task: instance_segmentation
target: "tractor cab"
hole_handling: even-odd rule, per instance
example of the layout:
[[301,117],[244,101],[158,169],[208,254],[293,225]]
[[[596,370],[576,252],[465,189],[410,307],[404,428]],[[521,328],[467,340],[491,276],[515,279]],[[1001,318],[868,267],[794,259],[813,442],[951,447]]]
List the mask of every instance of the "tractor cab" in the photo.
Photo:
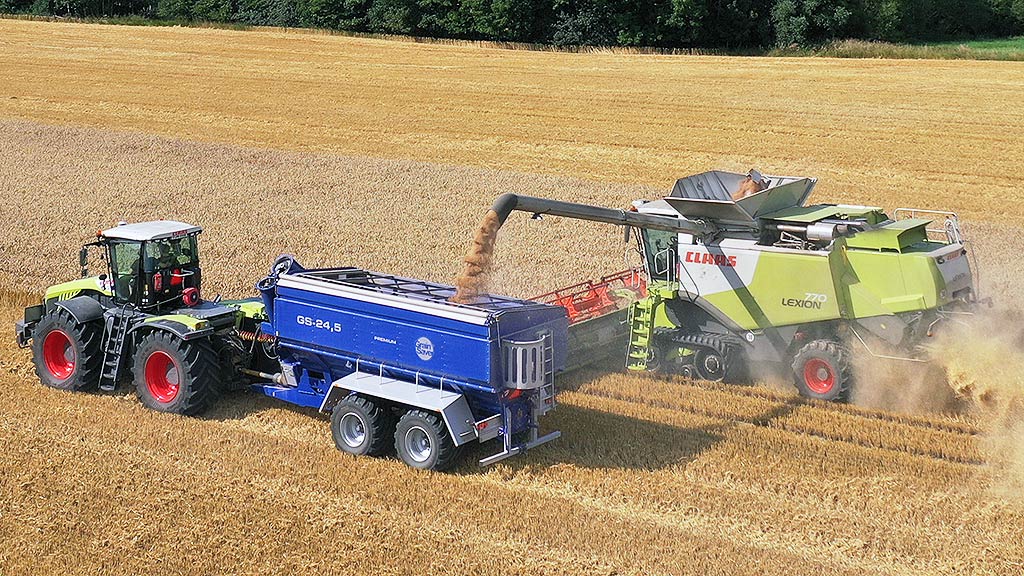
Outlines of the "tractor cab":
[[177,221],[154,221],[131,224],[125,224],[100,232],[96,244],[105,247],[110,271],[109,285],[118,304],[128,304],[148,311],[193,306],[198,303],[201,280],[197,238],[202,228]]

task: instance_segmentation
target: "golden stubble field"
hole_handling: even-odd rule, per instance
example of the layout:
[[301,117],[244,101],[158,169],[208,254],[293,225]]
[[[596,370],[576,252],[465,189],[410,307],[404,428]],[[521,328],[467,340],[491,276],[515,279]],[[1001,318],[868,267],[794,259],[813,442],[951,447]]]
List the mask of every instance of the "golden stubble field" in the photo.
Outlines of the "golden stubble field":
[[[44,285],[75,275],[75,249],[95,229],[125,219],[173,217],[202,223],[207,291],[244,295],[276,254],[288,250],[308,264],[352,264],[444,281],[453,278],[474,226],[497,193],[511,191],[612,205],[658,195],[676,176],[716,166],[821,176],[818,200],[949,207],[964,213],[980,254],[983,276],[1001,311],[1017,307],[1022,198],[1016,188],[1024,113],[1018,103],[1024,67],[1002,63],[833,61],[548,54],[364,40],[302,34],[0,22],[0,316],[5,326]],[[25,352],[4,339],[0,354],[0,573],[265,573],[484,574],[1019,574],[1024,567],[1024,455],[1015,441],[992,435],[988,420],[972,412],[927,412],[932,385],[881,403],[901,411],[803,403],[778,382],[746,387],[585,371],[563,378],[559,407],[546,424],[564,431],[562,440],[522,458],[480,471],[469,461],[450,475],[415,473],[394,460],[350,459],[334,451],[325,419],[251,396],[232,395],[201,419],[185,419],[147,412],[128,394],[67,395],[38,385]],[[535,223],[519,216],[499,234],[497,287],[524,296],[622,266],[620,231],[551,218]],[[961,380],[1022,387],[1018,348],[972,333],[947,367]],[[910,378],[894,369],[879,382]]]

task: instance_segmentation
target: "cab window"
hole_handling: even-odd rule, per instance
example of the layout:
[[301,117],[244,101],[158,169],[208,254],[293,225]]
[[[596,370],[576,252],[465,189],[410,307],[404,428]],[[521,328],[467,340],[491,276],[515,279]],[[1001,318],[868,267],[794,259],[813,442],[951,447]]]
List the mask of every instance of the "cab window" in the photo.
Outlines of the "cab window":
[[112,245],[111,254],[112,259],[111,267],[114,274],[115,290],[118,297],[122,299],[131,299],[135,290],[137,275],[139,270],[141,247],[140,242],[117,242]]
[[653,280],[673,280],[676,262],[676,247],[678,240],[677,233],[659,230],[647,229],[642,232],[644,252],[647,263],[649,277]]
[[149,272],[187,265],[193,265],[198,261],[197,246],[195,235],[186,237],[156,240],[147,242],[145,250],[146,254],[146,271]]

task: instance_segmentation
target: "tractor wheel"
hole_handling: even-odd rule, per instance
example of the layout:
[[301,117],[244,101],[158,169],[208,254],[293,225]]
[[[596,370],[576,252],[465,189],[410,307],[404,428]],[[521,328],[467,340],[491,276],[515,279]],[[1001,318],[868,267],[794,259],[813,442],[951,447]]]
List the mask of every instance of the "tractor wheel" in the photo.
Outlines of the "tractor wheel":
[[136,349],[133,361],[133,372],[136,392],[142,404],[157,411],[188,415],[194,415],[206,409],[215,398],[218,385],[218,356],[206,339],[184,341],[164,331],[154,331],[143,336]]
[[840,344],[831,340],[815,340],[803,346],[796,355],[792,365],[796,386],[802,396],[822,400],[843,402],[848,400],[852,382],[852,373],[848,351]]
[[33,334],[33,358],[36,372],[43,384],[50,387],[72,391],[83,391],[95,389],[98,385],[102,368],[103,356],[101,346],[103,327],[102,321],[92,321],[78,324],[69,312],[61,308],[55,308],[40,320]]
[[411,467],[419,469],[440,471],[448,469],[454,464],[459,452],[440,416],[434,413],[418,410],[410,410],[403,415],[398,422],[394,436],[396,450],[402,461]]
[[385,454],[392,448],[396,422],[389,408],[357,395],[350,395],[338,403],[333,411],[331,419],[331,432],[338,449],[349,454],[377,456]]

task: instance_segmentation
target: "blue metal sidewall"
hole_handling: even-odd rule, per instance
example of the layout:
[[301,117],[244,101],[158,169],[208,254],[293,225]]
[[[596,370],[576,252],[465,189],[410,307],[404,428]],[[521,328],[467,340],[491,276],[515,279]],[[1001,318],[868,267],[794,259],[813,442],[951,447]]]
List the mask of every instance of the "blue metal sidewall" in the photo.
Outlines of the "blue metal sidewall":
[[493,356],[490,328],[412,311],[307,291],[279,288],[275,304],[275,328],[282,342],[294,341],[414,371],[423,371],[454,378],[491,384],[491,363],[485,360]]

